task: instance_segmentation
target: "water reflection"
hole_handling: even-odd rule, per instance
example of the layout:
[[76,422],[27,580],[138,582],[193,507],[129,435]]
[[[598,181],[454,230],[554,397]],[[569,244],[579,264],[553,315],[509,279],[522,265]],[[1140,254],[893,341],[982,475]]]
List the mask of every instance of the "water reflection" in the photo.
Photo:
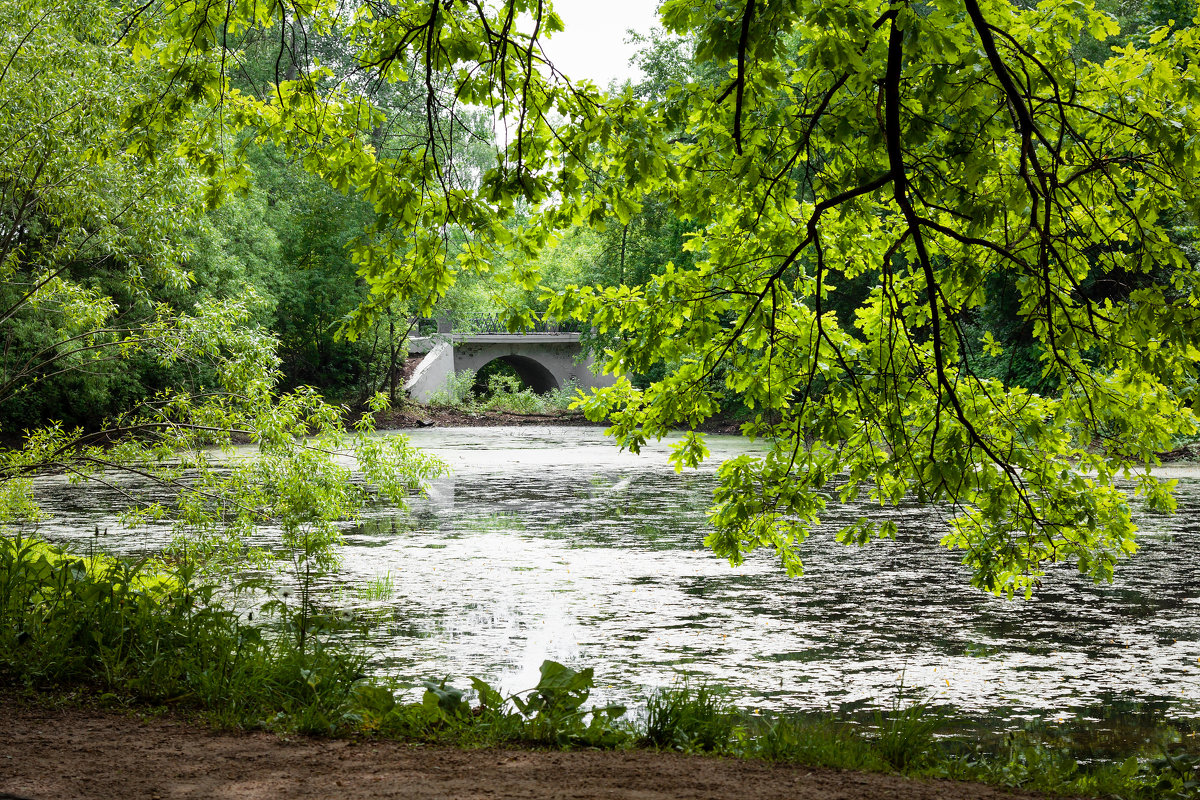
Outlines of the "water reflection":
[[[1142,551],[1109,586],[1093,586],[1068,568],[1056,570],[1033,601],[1009,603],[971,590],[956,556],[935,546],[944,522],[941,512],[913,506],[883,512],[866,504],[842,510],[805,544],[806,577],[790,581],[765,553],[735,570],[703,549],[705,509],[711,501],[712,469],[676,474],[666,462],[666,446],[653,446],[640,456],[619,453],[594,429],[433,429],[412,433],[415,444],[436,451],[456,469],[404,514],[380,508],[346,534],[345,569],[325,586],[330,600],[375,621],[367,641],[374,669],[418,682],[428,677],[480,675],[512,691],[532,686],[543,658],[595,667],[606,699],[629,702],[685,673],[729,687],[733,701],[749,706],[782,710],[889,706],[904,682],[906,694],[1018,724],[1029,717],[1095,719],[1096,709],[1134,704],[1179,718],[1200,717],[1200,615],[1197,606],[1200,482],[1183,475],[1178,516],[1142,518]],[[66,538],[111,523],[115,500],[102,489],[70,489],[53,529]],[[832,531],[864,514],[888,513],[898,524],[899,538],[855,550],[832,543]],[[395,584],[388,599],[359,600],[352,588],[389,573]],[[712,439],[714,457],[728,457],[751,446],[739,439]],[[152,548],[164,533],[119,536],[123,549]]]

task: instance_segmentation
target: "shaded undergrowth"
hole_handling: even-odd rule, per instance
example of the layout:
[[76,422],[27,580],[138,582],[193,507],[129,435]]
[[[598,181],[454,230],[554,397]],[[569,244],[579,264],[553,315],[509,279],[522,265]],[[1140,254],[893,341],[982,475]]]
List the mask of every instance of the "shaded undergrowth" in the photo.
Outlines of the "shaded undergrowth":
[[978,737],[945,735],[946,718],[924,704],[896,702],[890,710],[865,719],[814,714],[767,718],[736,709],[711,687],[683,684],[654,692],[634,715],[622,707],[589,705],[594,673],[546,661],[536,686],[507,696],[476,677],[468,687],[428,680],[418,703],[400,700],[398,686],[362,675],[362,657],[317,635],[321,616],[291,611],[286,603],[273,603],[276,613],[268,624],[251,624],[229,609],[186,568],[157,562],[78,557],[33,538],[0,538],[0,683],[51,693],[83,688],[110,704],[138,704],[194,710],[216,725],[333,735],[379,736],[464,746],[645,747],[846,769],[899,772],[907,775],[981,781],[1002,787],[1079,796],[1180,799],[1200,797],[1200,757],[1176,746],[1153,754],[1085,761],[1036,731],[1013,732],[989,743]]

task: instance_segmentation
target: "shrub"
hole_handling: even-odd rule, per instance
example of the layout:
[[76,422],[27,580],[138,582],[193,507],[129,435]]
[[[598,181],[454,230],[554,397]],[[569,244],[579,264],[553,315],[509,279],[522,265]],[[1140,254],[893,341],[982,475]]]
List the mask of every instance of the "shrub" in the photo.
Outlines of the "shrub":
[[471,411],[476,410],[477,400],[473,392],[476,376],[474,370],[462,370],[453,374],[450,378],[445,389],[434,394],[428,402],[428,406],[443,407]]

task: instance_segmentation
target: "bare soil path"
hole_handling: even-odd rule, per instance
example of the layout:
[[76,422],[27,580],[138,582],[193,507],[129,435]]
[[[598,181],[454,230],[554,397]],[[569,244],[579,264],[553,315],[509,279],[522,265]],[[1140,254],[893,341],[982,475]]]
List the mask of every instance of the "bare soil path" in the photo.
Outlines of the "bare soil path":
[[750,800],[862,800],[869,798],[904,800],[993,800],[1022,797],[975,784],[915,781],[899,777],[640,751],[634,752],[475,750],[414,746],[391,742],[282,738],[266,733],[220,733],[166,718],[140,719],[129,714],[90,709],[47,707],[0,694],[0,800],[151,799],[199,798],[253,800],[272,798],[329,798],[351,800],[370,798],[440,799],[561,798],[575,800],[673,800],[699,798]]

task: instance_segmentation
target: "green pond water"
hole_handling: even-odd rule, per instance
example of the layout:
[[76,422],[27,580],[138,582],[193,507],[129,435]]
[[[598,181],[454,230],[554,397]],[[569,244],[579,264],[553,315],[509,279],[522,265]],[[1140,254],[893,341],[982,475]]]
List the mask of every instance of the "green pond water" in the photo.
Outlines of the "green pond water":
[[[905,701],[918,697],[1004,728],[1039,720],[1105,727],[1118,720],[1197,720],[1200,709],[1200,471],[1181,469],[1178,515],[1139,517],[1141,550],[1110,585],[1095,586],[1066,567],[1054,571],[1031,601],[1004,601],[971,589],[956,555],[937,546],[947,512],[920,506],[883,509],[866,504],[831,509],[826,523],[805,545],[806,576],[790,580],[766,553],[735,569],[703,548],[716,461],[753,448],[738,437],[709,437],[714,460],[700,470],[677,473],[666,463],[667,444],[651,446],[639,456],[618,452],[597,428],[457,428],[410,432],[413,442],[440,455],[454,470],[404,512],[376,508],[358,525],[347,529],[344,570],[320,584],[322,602],[371,622],[367,634],[357,634],[374,670],[418,685],[422,679],[478,675],[511,692],[533,686],[543,659],[595,668],[601,699],[635,704],[650,690],[686,679],[726,687],[733,703],[766,711],[888,709],[904,685]],[[57,514],[42,530],[54,540],[90,539],[97,526],[108,531],[99,545],[117,552],[149,552],[166,542],[166,530],[124,531],[113,521],[120,495],[102,487],[74,487],[48,481],[44,487]],[[888,515],[898,524],[898,539],[853,549],[832,542],[832,531],[863,514]]]

